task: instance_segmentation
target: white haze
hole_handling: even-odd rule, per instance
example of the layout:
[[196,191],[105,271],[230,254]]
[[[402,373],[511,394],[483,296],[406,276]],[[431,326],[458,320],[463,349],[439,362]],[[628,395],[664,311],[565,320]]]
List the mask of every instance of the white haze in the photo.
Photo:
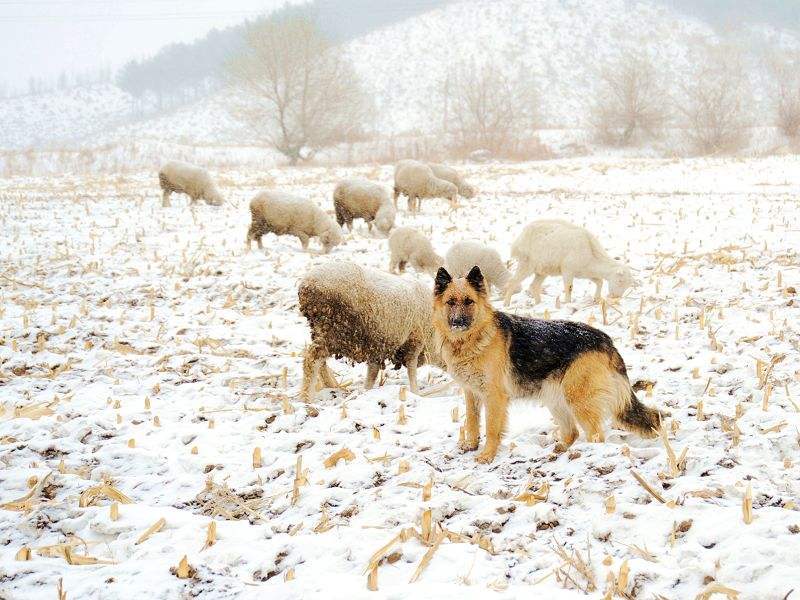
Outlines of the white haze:
[[224,3],[213,0],[4,0],[0,4],[0,55],[5,59],[0,72],[0,86],[24,91],[31,76],[48,82],[54,80],[63,72],[86,72],[108,67],[115,69],[131,59],[151,55],[167,44],[193,41],[214,28],[223,28],[271,11],[286,4],[285,0],[228,0]]

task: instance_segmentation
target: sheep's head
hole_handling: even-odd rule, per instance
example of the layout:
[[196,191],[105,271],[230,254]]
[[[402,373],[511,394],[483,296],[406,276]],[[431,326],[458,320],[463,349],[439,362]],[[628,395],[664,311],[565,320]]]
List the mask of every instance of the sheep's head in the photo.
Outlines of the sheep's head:
[[394,206],[390,201],[382,206],[377,212],[374,222],[378,230],[385,235],[388,235],[395,223],[396,211]]
[[458,194],[467,199],[473,198],[476,194],[476,189],[471,185],[463,181],[458,188]]
[[423,267],[426,273],[430,274],[432,277],[436,274],[440,267],[443,267],[445,261],[443,257],[439,255],[434,252],[432,252],[426,259],[425,263]]
[[428,195],[432,197],[437,197],[446,198],[455,203],[457,199],[458,190],[456,186],[450,182],[437,178],[429,180],[428,191]]
[[339,225],[335,222],[331,221],[328,228],[320,235],[320,241],[326,253],[330,251],[334,247],[342,243],[343,239],[342,231]]
[[625,292],[628,289],[634,285],[634,280],[630,270],[627,266],[620,265],[614,268],[614,269],[608,280],[609,288],[609,295],[613,297],[621,297]]
[[218,189],[216,187],[212,187],[206,191],[205,198],[207,203],[214,206],[220,206],[224,204],[224,200]]

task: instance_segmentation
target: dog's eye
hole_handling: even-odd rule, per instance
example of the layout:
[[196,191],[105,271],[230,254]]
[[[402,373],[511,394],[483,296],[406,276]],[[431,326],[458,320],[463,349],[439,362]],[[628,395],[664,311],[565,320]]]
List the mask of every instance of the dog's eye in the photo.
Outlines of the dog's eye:
[[450,298],[446,303],[449,306],[455,306],[456,302],[455,299]]
[[467,297],[464,301],[464,305],[468,306],[474,304],[474,302],[472,299],[468,298]]

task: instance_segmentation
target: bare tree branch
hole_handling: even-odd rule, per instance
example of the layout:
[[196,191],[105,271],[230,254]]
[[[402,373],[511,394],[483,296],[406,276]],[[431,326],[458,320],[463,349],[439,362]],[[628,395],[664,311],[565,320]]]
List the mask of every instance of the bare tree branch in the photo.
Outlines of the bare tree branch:
[[237,92],[231,96],[230,113],[260,135],[294,164],[300,159],[304,148],[311,151],[355,138],[362,134],[371,117],[370,105],[354,69],[340,48],[331,44],[308,17],[301,15],[259,21],[246,31],[244,50],[228,64],[229,78]]

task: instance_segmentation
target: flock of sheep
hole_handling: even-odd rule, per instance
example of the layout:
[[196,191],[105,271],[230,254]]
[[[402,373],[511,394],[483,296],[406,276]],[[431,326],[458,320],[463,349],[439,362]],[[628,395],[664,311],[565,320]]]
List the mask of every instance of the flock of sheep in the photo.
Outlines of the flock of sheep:
[[[420,211],[422,198],[446,198],[456,208],[458,196],[471,199],[477,192],[453,168],[443,165],[403,159],[394,168],[394,199],[386,187],[368,180],[352,179],[339,182],[333,190],[333,218],[313,201],[276,190],[260,192],[250,201],[251,222],[245,238],[248,251],[255,240],[262,249],[262,237],[268,233],[296,236],[306,250],[311,238],[317,238],[325,253],[343,242],[342,226],[352,229],[354,219],[361,219],[389,238],[389,274],[347,261],[332,261],[312,268],[301,281],[298,288],[299,310],[308,319],[312,341],[304,356],[302,396],[307,402],[321,385],[332,387],[336,383],[325,361],[330,355],[369,365],[365,386],[369,390],[386,363],[406,367],[411,392],[417,392],[416,368],[424,363],[442,364],[433,346],[432,289],[394,274],[408,266],[431,275],[442,265],[454,276],[463,276],[477,264],[489,284],[509,302],[526,278],[534,276],[528,292],[539,303],[543,280],[550,275],[563,277],[566,302],[570,302],[574,278],[588,278],[596,284],[595,300],[599,300],[604,280],[611,296],[621,296],[634,282],[629,267],[611,258],[592,234],[585,229],[562,220],[538,220],[527,225],[511,246],[511,257],[517,265],[513,277],[495,249],[470,239],[453,245],[443,257],[436,253],[428,237],[411,227],[394,227],[399,195],[407,196],[409,213]],[[186,193],[193,203],[201,199],[212,205],[223,204],[223,198],[206,169],[172,160],[158,171],[164,206],[169,206],[171,192]]]

